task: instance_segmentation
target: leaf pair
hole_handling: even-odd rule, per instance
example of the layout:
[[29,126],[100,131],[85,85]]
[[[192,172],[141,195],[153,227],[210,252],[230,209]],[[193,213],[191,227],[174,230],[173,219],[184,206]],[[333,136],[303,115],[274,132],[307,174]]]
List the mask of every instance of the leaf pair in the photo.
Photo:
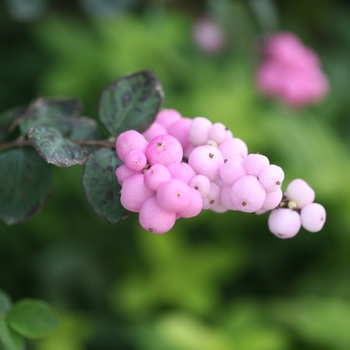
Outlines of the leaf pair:
[[43,301],[36,299],[21,299],[13,305],[9,296],[0,289],[0,349],[2,343],[6,350],[23,350],[23,337],[30,339],[37,339],[48,335],[54,331],[58,326],[59,320],[57,313],[50,305]]

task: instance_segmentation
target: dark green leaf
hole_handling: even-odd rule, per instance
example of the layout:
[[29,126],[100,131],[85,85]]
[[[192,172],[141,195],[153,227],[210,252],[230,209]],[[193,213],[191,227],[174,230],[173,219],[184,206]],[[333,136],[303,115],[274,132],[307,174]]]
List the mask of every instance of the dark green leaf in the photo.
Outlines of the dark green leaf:
[[58,130],[64,135],[68,135],[72,127],[74,120],[72,120],[81,113],[82,107],[81,103],[79,99],[42,98],[39,98],[31,103],[25,114],[25,120],[20,124],[20,129],[23,134],[27,134],[32,127],[38,125],[53,127]]
[[8,295],[8,294],[4,292],[4,291],[0,289],[0,314],[8,312],[11,308],[12,307],[12,303],[11,299]]
[[24,107],[18,107],[11,109],[4,112],[0,114],[0,141],[2,141],[6,139],[9,134],[13,131],[13,126],[17,120],[21,117],[24,111]]
[[41,126],[34,126],[29,132],[28,136],[34,147],[40,156],[47,162],[60,167],[68,167],[77,164],[81,164],[85,162],[87,155],[87,150],[69,140],[65,139],[59,131],[51,127]]
[[99,118],[106,128],[113,136],[117,136],[124,131],[133,129],[143,133],[152,123],[161,107],[163,100],[163,91],[160,83],[154,72],[150,70],[145,70],[119,79],[109,86],[101,93],[99,107]]
[[97,125],[96,121],[90,118],[85,117],[82,117],[75,119],[74,123],[72,126],[71,132],[69,138],[75,140],[94,140],[99,139],[98,125]]
[[22,299],[14,305],[10,312],[6,315],[6,319],[10,327],[19,334],[30,339],[36,339],[48,335],[56,329],[59,323],[58,315],[54,309],[47,303],[43,301],[34,299]]
[[15,20],[22,21],[29,21],[34,19],[38,17],[44,10],[46,6],[46,0],[7,0],[7,2],[10,14]]
[[52,185],[51,170],[49,165],[42,160],[34,150],[27,149],[23,150],[11,150],[0,154],[0,218],[9,225],[25,221],[29,219],[41,210],[51,194]]
[[18,334],[11,330],[8,326],[5,320],[1,319],[0,320],[0,349],[3,349],[1,345],[2,343],[6,350],[22,350],[23,348],[23,338]]
[[115,151],[105,148],[103,148],[91,154],[84,165],[82,177],[82,181],[85,197],[94,212],[108,222],[114,224],[122,220],[127,216],[128,212],[120,203],[120,193],[121,187],[119,184],[115,175],[115,171],[118,166],[122,164],[116,155]]

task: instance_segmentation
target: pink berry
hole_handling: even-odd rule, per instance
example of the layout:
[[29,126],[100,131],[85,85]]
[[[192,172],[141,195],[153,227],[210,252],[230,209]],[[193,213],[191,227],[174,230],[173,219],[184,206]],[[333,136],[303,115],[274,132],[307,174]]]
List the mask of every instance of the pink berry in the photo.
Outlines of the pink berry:
[[182,119],[182,116],[177,110],[173,109],[164,109],[159,112],[158,113],[156,117],[156,122],[162,125],[167,129],[174,123]]
[[146,166],[147,162],[147,161],[146,157],[144,153],[138,150],[133,150],[135,151],[130,151],[127,155],[126,153],[125,159],[124,161],[126,166],[130,169],[136,171],[140,171]]
[[126,155],[131,151],[136,150],[140,151],[144,153],[148,144],[147,140],[145,139],[143,135],[138,132],[134,130],[129,130],[124,132],[119,135],[116,141],[116,150],[117,154],[120,159],[120,160],[124,161]]
[[154,138],[160,135],[164,135],[168,134],[168,132],[166,128],[162,125],[160,123],[154,122],[143,134],[143,135],[147,141],[151,141]]
[[122,185],[123,181],[128,177],[135,174],[140,173],[138,172],[130,169],[124,164],[116,168],[116,170],[115,173],[119,183],[120,184]]
[[160,164],[156,164],[152,166],[144,173],[144,182],[146,186],[150,189],[156,192],[160,185],[170,180],[171,179],[171,175],[169,171],[166,166]]
[[199,174],[199,175],[194,176],[189,182],[189,186],[193,188],[199,192],[202,198],[207,197],[210,191],[211,183],[209,179],[204,175]]
[[185,183],[178,179],[172,179],[160,185],[157,191],[156,196],[158,204],[165,210],[171,212],[179,212],[185,209],[189,205],[190,201],[191,188]]
[[266,210],[270,210],[274,209],[280,204],[283,197],[283,193],[281,189],[282,188],[277,188],[275,191],[271,192],[266,192],[266,197],[261,209]]
[[151,140],[148,145],[145,152],[148,162],[152,165],[157,164],[168,165],[172,163],[181,163],[183,155],[183,151],[182,147],[180,143],[177,139],[172,136],[168,135],[160,135]]
[[156,193],[145,186],[144,179],[143,180],[144,174],[136,174],[132,175],[125,179],[122,185],[121,196],[120,200],[122,205],[128,210],[134,212],[139,212],[142,204],[146,199],[154,195]]
[[168,133],[174,137],[180,142],[182,147],[184,151],[185,152],[190,145],[189,136],[189,128],[192,122],[192,119],[186,118],[182,118],[181,120],[177,121],[170,126],[168,130]]
[[188,218],[196,216],[201,212],[202,208],[202,198],[199,192],[193,188],[191,188],[190,191],[190,201],[189,205],[183,210],[176,213],[183,218]]
[[176,221],[176,213],[167,211],[160,207],[154,195],[144,201],[140,209],[139,216],[139,221],[141,226],[146,230],[152,233],[157,234],[161,234],[169,231],[174,225]]
[[210,127],[209,132],[209,139],[214,141],[218,144],[222,143],[226,138],[227,136],[226,131],[227,133],[227,130],[224,124],[220,123],[215,123]]

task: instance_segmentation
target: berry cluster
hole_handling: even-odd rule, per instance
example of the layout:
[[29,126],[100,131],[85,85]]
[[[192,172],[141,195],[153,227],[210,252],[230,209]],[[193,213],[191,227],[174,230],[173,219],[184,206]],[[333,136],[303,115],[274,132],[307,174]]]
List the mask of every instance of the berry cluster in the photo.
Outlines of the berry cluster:
[[268,221],[269,228],[272,233],[281,238],[290,238],[295,236],[299,231],[301,227],[311,232],[317,232],[322,229],[326,219],[326,212],[323,206],[317,203],[314,203],[315,193],[313,189],[302,179],[295,179],[289,183],[289,184],[278,208],[274,209],[270,214]]
[[280,98],[287,104],[294,107],[298,107],[321,100],[326,94],[328,90],[328,81],[321,69],[319,60],[316,54],[310,49],[304,46],[302,43],[294,34],[286,32],[281,32],[270,35],[265,42],[263,46],[263,52],[264,58],[257,70],[256,78],[258,87],[262,93],[268,96]]
[[321,229],[325,220],[325,212],[319,204],[312,203],[314,199],[314,192],[303,180],[297,179],[290,183],[284,195],[281,189],[284,173],[281,167],[270,163],[267,157],[260,154],[248,153],[248,148],[244,141],[236,137],[221,123],[213,123],[202,116],[191,119],[182,117],[180,113],[172,109],[165,109],[159,112],[154,123],[142,134],[134,130],[127,131],[119,135],[116,142],[117,155],[125,163],[116,169],[117,181],[122,185],[121,196],[121,203],[127,210],[139,213],[139,222],[144,229],[154,233],[164,233],[171,229],[177,219],[194,217],[206,209],[221,213],[231,210],[260,214],[272,210],[269,219],[269,228],[277,237],[286,238],[294,236],[302,225],[307,230],[315,232]]

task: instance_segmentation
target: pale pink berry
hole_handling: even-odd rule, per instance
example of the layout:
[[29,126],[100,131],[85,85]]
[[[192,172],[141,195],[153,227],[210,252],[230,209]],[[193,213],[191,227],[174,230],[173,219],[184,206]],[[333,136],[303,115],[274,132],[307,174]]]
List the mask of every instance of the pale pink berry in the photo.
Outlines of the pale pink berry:
[[281,185],[284,179],[284,171],[278,166],[271,164],[268,167],[259,174],[259,180],[260,182],[267,192],[272,192],[276,190],[281,187]]
[[148,161],[150,165],[158,164],[167,165],[174,163],[180,163],[182,159],[183,155],[183,151],[182,147],[180,143],[177,139],[170,135],[160,135],[151,140],[148,145],[145,152]]
[[274,209],[280,204],[283,197],[283,193],[281,189],[282,188],[277,188],[275,191],[271,192],[266,192],[266,197],[261,209],[266,210],[270,210]]
[[131,151],[136,150],[140,151],[144,153],[147,147],[148,143],[144,136],[138,132],[134,130],[129,130],[124,132],[119,135],[116,141],[116,151],[118,156],[120,160],[124,161],[126,155]]
[[268,168],[270,163],[268,158],[265,156],[261,154],[248,154],[244,159],[243,164],[248,174],[251,175],[258,177],[262,171]]
[[312,203],[313,202],[315,198],[315,194],[314,190],[310,187],[308,183],[302,179],[293,179],[288,185],[286,189],[285,194],[288,200],[290,200],[294,201],[299,209],[300,209],[307,205]]
[[256,177],[252,175],[246,175],[241,177],[232,185],[230,194],[232,203],[238,210],[245,212],[254,212],[261,209],[266,197],[266,192]]
[[326,219],[326,213],[325,208],[320,204],[316,203],[312,203],[307,205],[302,208],[300,213],[301,219],[301,223],[304,229],[305,229],[311,232],[316,232],[320,231],[323,227],[325,223]]
[[299,231],[301,227],[301,221],[299,213],[291,209],[287,208],[281,208],[272,210],[269,216],[268,221],[268,225],[269,229],[273,234],[279,238],[284,239],[291,238],[295,236]]
[[220,202],[220,196],[221,190],[219,186],[214,182],[211,182],[210,186],[210,190],[207,197],[203,198],[203,209],[210,209],[215,205],[219,204]]
[[190,201],[191,188],[185,183],[178,179],[172,179],[160,185],[157,191],[156,196],[158,204],[165,210],[171,212],[179,212],[185,209],[189,205]]
[[160,207],[154,195],[144,201],[140,209],[139,216],[139,221],[141,226],[146,230],[152,233],[157,234],[161,234],[169,231],[174,225],[176,221],[176,213],[167,211]]
[[123,207],[130,211],[135,212],[139,212],[142,204],[146,199],[154,195],[156,193],[149,189],[145,184],[143,179],[144,175],[142,174],[136,174],[128,177],[123,181],[120,200]]
[[209,139],[209,131],[212,125],[212,123],[209,119],[202,117],[197,117],[193,119],[191,124],[189,128],[189,139],[191,143],[195,146],[205,145]]
[[207,197],[209,193],[211,185],[211,183],[209,179],[204,175],[199,174],[199,175],[194,176],[189,182],[189,186],[193,188],[199,192],[202,198]]
[[248,149],[246,143],[242,140],[238,138],[228,138],[223,142],[218,147],[222,154],[225,159],[229,159],[234,155],[238,155],[244,158],[248,155]]
[[243,159],[241,156],[237,155],[232,155],[230,158],[225,160],[223,165],[220,167],[219,171],[221,179],[228,185],[233,185],[234,182],[240,177],[248,174],[243,164]]
[[215,181],[219,176],[219,171],[220,167],[224,164],[224,159],[219,149],[213,146],[207,145],[202,145],[204,146],[199,146],[194,149],[190,154],[188,160],[188,164],[192,166],[195,171],[200,174],[207,176],[211,181]]
[[218,144],[222,143],[226,138],[227,136],[227,130],[224,124],[220,123],[214,123],[209,130],[209,139],[214,141]]
[[221,187],[220,197],[220,201],[223,206],[229,210],[237,210],[237,209],[233,204],[231,200],[231,190],[232,186],[227,185],[222,188]]

